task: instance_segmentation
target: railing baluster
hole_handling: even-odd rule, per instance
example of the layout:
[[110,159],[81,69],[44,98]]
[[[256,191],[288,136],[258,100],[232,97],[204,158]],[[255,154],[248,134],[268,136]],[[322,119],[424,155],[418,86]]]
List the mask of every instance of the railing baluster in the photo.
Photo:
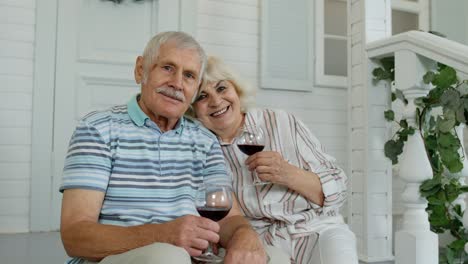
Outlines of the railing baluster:
[[[409,136],[400,159],[400,167],[399,176],[405,183],[405,188],[402,196],[404,203],[403,223],[401,230],[396,232],[395,243],[395,259],[397,264],[438,264],[438,238],[436,234],[430,231],[430,227],[428,219],[428,215],[425,210],[427,206],[427,200],[420,196],[419,188],[422,182],[431,178],[433,174],[429,160],[426,154],[423,140],[419,130],[415,131],[414,135]],[[408,50],[395,51],[395,84],[398,89],[402,90],[408,102],[404,110],[403,118],[407,119],[409,125],[415,127],[415,119],[416,107],[413,99],[426,95],[428,91],[422,83],[422,76],[427,71],[428,67],[432,67],[434,63]]]

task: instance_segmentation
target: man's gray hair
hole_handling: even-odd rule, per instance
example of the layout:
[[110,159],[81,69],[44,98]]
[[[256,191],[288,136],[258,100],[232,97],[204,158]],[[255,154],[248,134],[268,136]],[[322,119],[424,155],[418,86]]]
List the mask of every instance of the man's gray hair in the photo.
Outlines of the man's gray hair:
[[159,33],[152,38],[148,43],[145,48],[143,55],[143,83],[146,83],[151,68],[154,64],[157,59],[159,54],[159,50],[162,45],[169,42],[174,42],[177,48],[182,49],[193,49],[198,52],[201,68],[200,66],[199,84],[200,84],[205,70],[207,58],[206,54],[204,50],[198,42],[190,35],[184,32],[176,31],[168,31]]

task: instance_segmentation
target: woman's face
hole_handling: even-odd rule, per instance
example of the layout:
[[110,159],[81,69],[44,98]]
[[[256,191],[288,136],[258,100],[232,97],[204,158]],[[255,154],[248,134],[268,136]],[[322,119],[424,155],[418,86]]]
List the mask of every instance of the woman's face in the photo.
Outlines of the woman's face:
[[193,105],[197,118],[209,129],[215,132],[218,136],[222,136],[224,134],[233,134],[241,126],[242,120],[242,116],[239,97],[234,86],[230,81],[224,80],[213,82],[207,84],[201,88],[201,92]]

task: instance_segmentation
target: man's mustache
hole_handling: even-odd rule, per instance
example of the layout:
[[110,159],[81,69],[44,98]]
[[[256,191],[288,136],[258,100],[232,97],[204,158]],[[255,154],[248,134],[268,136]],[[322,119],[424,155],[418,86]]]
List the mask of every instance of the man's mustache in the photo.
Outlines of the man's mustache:
[[179,101],[184,102],[186,101],[186,99],[182,91],[166,86],[161,87],[157,88],[156,87],[156,92],[164,95]]

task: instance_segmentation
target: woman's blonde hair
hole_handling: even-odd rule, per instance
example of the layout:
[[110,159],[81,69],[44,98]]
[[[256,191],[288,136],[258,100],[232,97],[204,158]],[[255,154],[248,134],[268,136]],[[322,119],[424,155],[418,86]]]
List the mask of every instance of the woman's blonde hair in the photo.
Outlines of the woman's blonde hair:
[[[196,97],[197,98],[207,85],[216,82],[223,80],[230,81],[228,82],[232,83],[240,99],[241,108],[241,112],[245,113],[255,105],[255,101],[256,89],[249,85],[245,82],[229,67],[218,57],[214,56],[209,56],[207,60],[205,71],[200,88]],[[192,108],[189,112],[190,115],[195,116]]]

